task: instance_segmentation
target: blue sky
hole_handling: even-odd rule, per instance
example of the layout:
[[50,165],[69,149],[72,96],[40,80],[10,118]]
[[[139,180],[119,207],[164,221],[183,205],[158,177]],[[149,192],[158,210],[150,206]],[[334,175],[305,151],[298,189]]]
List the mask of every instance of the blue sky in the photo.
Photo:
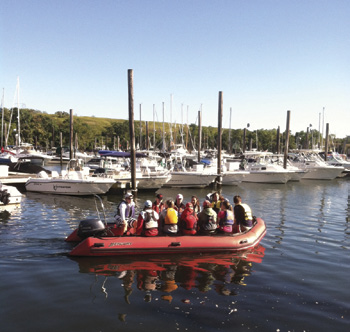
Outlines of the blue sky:
[[127,70],[134,69],[134,92],[135,120],[139,119],[139,105],[142,104],[142,120],[153,121],[153,105],[155,105],[158,120],[162,121],[162,103],[166,104],[165,120],[170,121],[170,102],[172,94],[172,121],[182,123],[181,110],[183,104],[183,122],[195,123],[201,106],[203,125],[217,126],[218,94],[222,90],[224,110],[223,121],[225,128],[229,128],[230,107],[232,110],[232,128],[244,128],[248,122],[252,129],[270,129],[279,127],[285,131],[287,110],[291,111],[291,132],[305,130],[310,123],[314,128],[319,129],[319,115],[324,113],[324,123],[330,123],[330,132],[339,137],[349,136],[350,80],[350,0],[292,0],[229,0],[202,1],[196,0],[127,0],[123,1],[111,0],[2,0],[0,8],[0,86],[5,92],[4,107],[13,107],[17,76],[20,80],[20,104],[49,113],[73,110],[76,115],[128,119]]

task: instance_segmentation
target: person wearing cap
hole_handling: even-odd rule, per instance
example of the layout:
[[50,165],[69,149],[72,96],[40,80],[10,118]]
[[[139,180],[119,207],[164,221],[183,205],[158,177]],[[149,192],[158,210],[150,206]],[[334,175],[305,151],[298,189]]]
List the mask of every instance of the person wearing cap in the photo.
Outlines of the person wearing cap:
[[198,215],[198,234],[203,235],[207,235],[214,234],[216,233],[217,225],[217,215],[216,213],[211,206],[212,206],[211,202],[207,200],[206,199],[203,203],[203,209]]
[[197,216],[193,214],[193,206],[190,202],[186,204],[186,208],[185,209],[182,213],[180,219],[179,226],[180,230],[183,235],[195,235],[197,232],[197,224],[198,218]]
[[129,229],[134,228],[135,216],[135,204],[133,200],[133,195],[130,193],[126,193],[123,200],[119,203],[117,208],[117,212],[115,216],[116,224],[117,227],[120,228],[120,232],[117,233],[120,235],[122,235],[127,232],[128,227]]
[[157,236],[158,234],[158,224],[159,216],[157,212],[152,209],[152,203],[150,200],[146,200],[143,211],[139,214],[137,222],[136,235],[143,235],[148,237],[153,236]]
[[164,208],[163,197],[163,195],[161,194],[157,194],[156,196],[156,200],[153,202],[152,209],[158,213],[159,214],[161,213]]
[[180,219],[181,215],[185,208],[185,204],[183,202],[183,196],[182,194],[178,194],[176,197],[175,205],[174,208],[177,212],[178,216],[178,219]]

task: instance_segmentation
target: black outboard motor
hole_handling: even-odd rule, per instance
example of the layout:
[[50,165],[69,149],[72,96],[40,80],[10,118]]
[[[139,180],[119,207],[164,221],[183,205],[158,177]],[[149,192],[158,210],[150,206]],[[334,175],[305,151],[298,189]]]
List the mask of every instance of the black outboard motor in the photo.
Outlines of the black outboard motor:
[[89,219],[85,219],[80,221],[78,229],[78,236],[82,239],[89,238],[87,237],[94,236],[103,236],[106,230],[105,225],[101,220],[96,218],[92,219],[91,218]]
[[0,202],[1,202],[5,205],[9,204],[10,197],[10,193],[8,193],[7,189],[3,189],[5,190],[0,190]]

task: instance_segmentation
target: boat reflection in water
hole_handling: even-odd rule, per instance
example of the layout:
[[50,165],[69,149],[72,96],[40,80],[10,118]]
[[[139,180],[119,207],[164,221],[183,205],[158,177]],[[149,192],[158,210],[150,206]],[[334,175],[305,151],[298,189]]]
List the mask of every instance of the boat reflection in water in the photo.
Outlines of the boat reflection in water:
[[[261,263],[264,256],[265,248],[260,245],[247,251],[232,253],[222,253],[194,255],[158,255],[154,256],[102,257],[90,257],[70,258],[79,264],[79,273],[87,273],[105,277],[104,278],[101,288],[106,297],[108,296],[107,277],[115,277],[119,279],[124,290],[124,298],[127,303],[131,302],[130,295],[136,287],[141,293],[132,294],[136,296],[141,295],[147,303],[152,300],[152,296],[159,297],[163,300],[170,302],[176,294],[176,290],[180,288],[187,290],[197,289],[203,293],[214,290],[221,295],[236,295],[236,286],[246,285],[246,278],[250,276],[252,272],[253,263]],[[183,302],[190,301],[184,298]]]

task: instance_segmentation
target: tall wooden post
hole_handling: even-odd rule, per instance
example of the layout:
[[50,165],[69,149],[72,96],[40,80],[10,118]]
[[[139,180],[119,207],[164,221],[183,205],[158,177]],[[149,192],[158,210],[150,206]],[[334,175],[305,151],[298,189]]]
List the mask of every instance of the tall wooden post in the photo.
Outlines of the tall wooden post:
[[70,155],[69,153],[70,159],[73,159],[73,141],[74,143],[73,138],[73,109],[70,109],[70,143],[69,141],[70,145],[69,144],[70,148]]
[[244,128],[243,133],[243,145],[242,149],[243,153],[245,153],[246,147],[246,128]]
[[75,133],[75,137],[74,148],[74,157],[75,159],[77,155],[78,145],[78,138],[77,133]]
[[119,151],[120,147],[120,138],[118,135],[117,140],[117,151]]
[[277,147],[276,151],[277,149],[277,154],[280,154],[280,127],[279,125],[277,129],[276,142]]
[[131,188],[133,195],[135,195],[137,191],[136,184],[136,162],[135,143],[134,120],[134,107],[133,84],[133,70],[129,68],[128,73],[128,95],[129,117],[129,126],[130,144],[131,174]]
[[55,137],[54,139],[55,135],[55,132],[53,122],[52,125],[52,135],[51,148],[55,146]]
[[287,114],[286,131],[285,149],[284,150],[284,166],[283,166],[286,170],[287,166],[287,160],[289,148],[289,141],[290,123],[290,112],[288,109]]
[[200,162],[201,158],[200,154],[201,154],[202,136],[202,115],[200,109],[198,112],[198,162]]
[[62,132],[60,132],[60,165],[62,171],[63,163],[63,145]]
[[222,126],[223,106],[223,95],[222,91],[219,92],[218,111],[218,131],[217,150],[218,150],[217,157],[217,176],[218,174],[216,181],[218,185],[221,185],[222,180],[221,177],[222,176],[221,171],[221,160],[222,140]]
[[327,157],[329,144],[329,123],[326,123],[326,135],[325,140],[326,138],[325,143],[325,155],[324,160],[327,161]]

